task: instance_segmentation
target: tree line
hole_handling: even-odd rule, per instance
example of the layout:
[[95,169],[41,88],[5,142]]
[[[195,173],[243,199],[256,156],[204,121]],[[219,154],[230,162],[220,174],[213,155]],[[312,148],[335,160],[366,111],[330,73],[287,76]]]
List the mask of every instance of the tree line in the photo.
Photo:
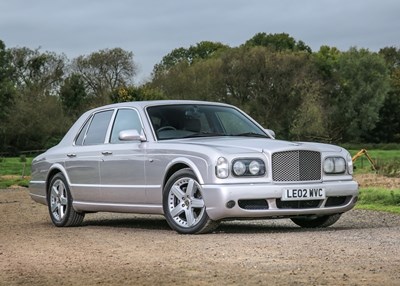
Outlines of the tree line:
[[258,33],[238,47],[231,47],[218,42],[203,41],[187,48],[181,47],[173,50],[162,58],[154,67],[150,81],[139,85],[133,83],[138,71],[133,52],[117,48],[100,50],[71,60],[62,54],[23,47],[7,48],[0,39],[0,152],[15,153],[24,150],[44,149],[56,144],[76,119],[87,109],[114,102],[161,99],[191,99],[224,102],[238,106],[267,128],[273,129],[279,138],[293,140],[314,140],[337,143],[360,142],[379,143],[400,142],[400,58],[400,49],[395,47],[384,47],[378,52],[353,47],[346,51],[341,51],[334,47],[322,46],[315,52],[302,41],[297,41],[287,33],[275,34]]

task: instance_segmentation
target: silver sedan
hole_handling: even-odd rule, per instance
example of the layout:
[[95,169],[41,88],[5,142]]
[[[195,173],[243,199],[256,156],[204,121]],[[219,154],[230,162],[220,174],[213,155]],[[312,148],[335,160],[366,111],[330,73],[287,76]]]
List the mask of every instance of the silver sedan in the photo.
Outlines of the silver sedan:
[[81,116],[57,145],[35,158],[32,164],[32,179],[30,183],[30,195],[34,201],[47,205],[52,222],[59,227],[81,225],[86,212],[121,212],[155,214],[163,214],[171,228],[180,233],[205,233],[214,230],[221,220],[244,218],[289,218],[300,227],[327,227],[336,222],[341,214],[353,208],[357,200],[358,184],[352,179],[353,167],[350,155],[344,148],[327,144],[283,141],[274,139],[274,132],[263,128],[249,116],[234,106],[218,103],[195,101],[144,101],[109,105],[88,111]]

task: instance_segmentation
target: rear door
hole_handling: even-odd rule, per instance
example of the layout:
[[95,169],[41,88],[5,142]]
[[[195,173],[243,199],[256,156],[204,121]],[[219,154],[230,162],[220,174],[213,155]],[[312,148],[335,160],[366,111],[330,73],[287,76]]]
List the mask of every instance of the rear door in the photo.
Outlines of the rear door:
[[94,113],[85,124],[79,133],[75,141],[73,146],[68,154],[65,162],[65,166],[69,177],[71,190],[74,201],[89,202],[102,202],[100,184],[100,163],[103,157],[104,144],[106,139],[107,132],[114,110],[106,110],[100,112]]

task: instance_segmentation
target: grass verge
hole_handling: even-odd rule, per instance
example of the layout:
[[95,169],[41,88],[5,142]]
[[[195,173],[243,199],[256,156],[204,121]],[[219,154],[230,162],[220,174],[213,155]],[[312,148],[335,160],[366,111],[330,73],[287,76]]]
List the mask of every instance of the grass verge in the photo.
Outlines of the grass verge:
[[31,163],[33,158],[23,156],[19,157],[5,158],[0,157],[0,188],[7,188],[15,185],[19,186],[28,187],[30,177],[31,167]]
[[361,209],[383,211],[400,214],[400,189],[389,190],[381,188],[361,188],[360,190],[359,199],[356,208]]
[[0,189],[4,189],[8,188],[12,186],[16,186],[27,187],[29,186],[29,177],[20,178],[22,177],[16,178],[6,178],[0,177]]
[[378,211],[382,211],[391,213],[400,214],[400,206],[386,206],[374,204],[357,204],[355,208],[356,209],[369,210]]

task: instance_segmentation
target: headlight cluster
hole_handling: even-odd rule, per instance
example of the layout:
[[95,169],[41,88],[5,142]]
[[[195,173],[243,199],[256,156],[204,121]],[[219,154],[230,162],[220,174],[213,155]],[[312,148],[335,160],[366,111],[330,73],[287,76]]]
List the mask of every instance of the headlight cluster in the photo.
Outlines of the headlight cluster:
[[[262,159],[252,158],[245,158],[243,159],[236,159],[232,161],[231,170],[232,174],[236,177],[251,176],[260,176],[264,175],[266,171],[265,164]],[[227,178],[229,175],[229,164],[226,158],[220,157],[217,161],[216,170],[216,174],[218,178]]]
[[260,176],[265,174],[265,165],[263,161],[259,159],[238,159],[233,161],[232,166],[232,172],[234,176]]
[[346,162],[344,158],[340,157],[329,157],[327,158],[326,158],[323,165],[323,169],[326,174],[341,174],[345,172],[346,168]]

